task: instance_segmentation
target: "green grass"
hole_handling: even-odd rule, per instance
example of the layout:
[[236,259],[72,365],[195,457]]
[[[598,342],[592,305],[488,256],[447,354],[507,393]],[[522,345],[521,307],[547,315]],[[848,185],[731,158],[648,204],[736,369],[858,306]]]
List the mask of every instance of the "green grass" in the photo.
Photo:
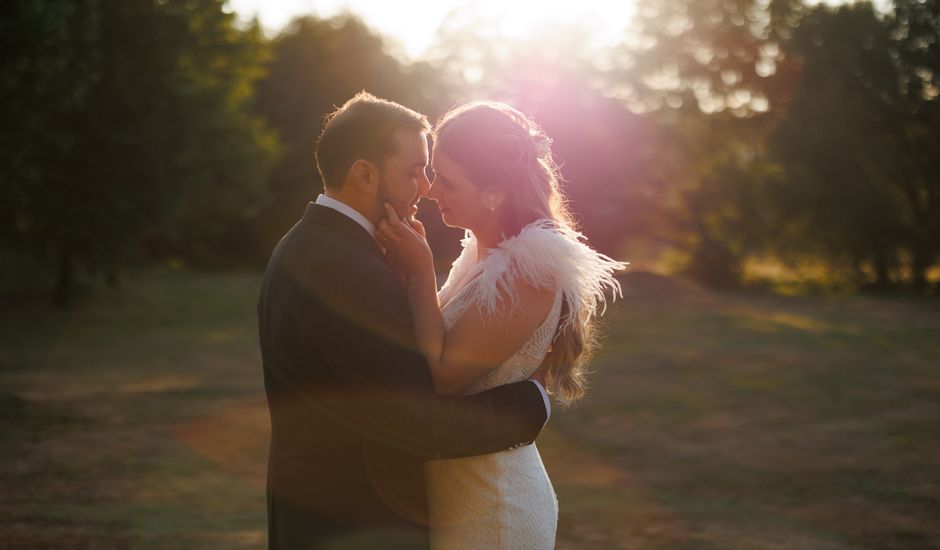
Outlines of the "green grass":
[[6,450],[0,458],[0,484],[5,489],[0,505],[0,536],[5,548],[254,548],[263,547],[265,514],[263,486],[267,426],[253,315],[259,279],[254,275],[160,273],[143,273],[118,292],[100,292],[66,312],[44,307],[19,307],[0,315],[0,339],[4,352],[0,361],[0,429]]
[[[760,294],[708,292],[671,279],[638,274],[624,278],[626,297],[608,310],[606,346],[594,362],[593,389],[585,400],[569,410],[558,409],[538,442],[561,503],[558,548],[762,549],[940,548],[940,302],[925,300],[849,297],[786,297]],[[150,271],[134,275],[122,290],[92,293],[70,311],[23,305],[0,312],[0,488],[0,545],[4,548],[265,548],[264,480],[268,426],[255,332],[254,312],[258,275]]]

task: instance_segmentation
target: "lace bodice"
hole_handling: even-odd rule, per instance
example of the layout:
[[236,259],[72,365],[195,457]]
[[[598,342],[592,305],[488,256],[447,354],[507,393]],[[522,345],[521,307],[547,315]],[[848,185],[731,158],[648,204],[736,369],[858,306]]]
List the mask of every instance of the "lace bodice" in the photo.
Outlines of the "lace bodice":
[[[536,371],[543,361],[554,338],[559,324],[562,301],[562,292],[556,289],[554,303],[546,318],[517,352],[504,362],[468,387],[464,394],[475,394],[498,386],[512,383],[527,379]],[[463,284],[462,288],[457,289],[452,299],[442,306],[442,312],[445,329],[449,331],[477,295],[472,287],[479,281],[473,280]]]

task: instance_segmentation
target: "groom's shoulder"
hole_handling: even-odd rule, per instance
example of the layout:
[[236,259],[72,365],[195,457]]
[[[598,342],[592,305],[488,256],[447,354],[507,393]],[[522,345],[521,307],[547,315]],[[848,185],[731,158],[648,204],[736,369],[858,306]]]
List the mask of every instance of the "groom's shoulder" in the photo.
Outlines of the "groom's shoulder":
[[376,307],[398,309],[407,307],[407,295],[403,283],[378,254],[343,232],[321,227],[307,227],[301,222],[283,238],[272,260],[272,266],[266,277],[274,294],[281,295],[289,307],[304,307],[312,298],[318,303],[331,305],[330,311],[342,311],[348,313],[365,308],[370,311]]
[[281,270],[287,270],[298,276],[306,278],[325,279],[338,283],[344,280],[354,280],[364,278],[394,278],[394,274],[376,251],[370,250],[368,243],[364,244],[362,239],[343,230],[333,227],[314,224],[302,219],[282,240],[275,252],[276,258],[272,258]]

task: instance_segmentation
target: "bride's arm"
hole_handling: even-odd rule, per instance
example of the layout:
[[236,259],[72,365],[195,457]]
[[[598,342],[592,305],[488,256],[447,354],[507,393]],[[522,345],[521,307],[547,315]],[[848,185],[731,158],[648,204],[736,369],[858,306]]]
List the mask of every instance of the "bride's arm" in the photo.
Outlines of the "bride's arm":
[[554,303],[555,293],[554,289],[539,289],[517,281],[514,288],[516,302],[512,306],[505,295],[494,317],[488,317],[473,303],[468,306],[457,321],[446,333],[445,344],[436,371],[431,369],[437,393],[445,395],[459,395],[469,386],[512,357],[531,337],[548,316]]
[[478,308],[471,305],[449,331],[445,332],[436,290],[436,281],[431,254],[417,221],[410,228],[395,216],[393,210],[389,210],[389,219],[382,222],[379,229],[380,238],[408,277],[408,294],[419,348],[429,364],[436,391],[443,395],[457,395],[509,358],[526,342],[547,316],[554,302],[554,290],[537,288],[521,283],[515,284],[516,301],[511,311],[508,297],[502,301],[504,309],[493,318],[485,318]]
[[408,275],[408,295],[414,318],[414,324],[420,350],[427,360],[437,393],[441,395],[461,395],[465,389],[511,357],[527,341],[548,315],[554,301],[554,291],[535,288],[525,284],[516,284],[516,304],[510,313],[507,298],[502,301],[503,309],[493,318],[485,318],[475,304],[471,304],[452,327],[445,332],[436,291],[436,283],[431,270],[429,277],[426,273]]
[[415,220],[402,221],[391,206],[385,204],[387,219],[381,221],[378,228],[378,240],[386,247],[388,256],[406,273],[409,304],[411,308],[418,348],[427,361],[433,375],[438,369],[444,345],[445,334],[442,316],[437,296],[436,279],[431,251],[427,244],[423,225]]
[[442,315],[437,296],[436,277],[432,266],[430,270],[425,270],[418,274],[408,274],[407,284],[409,301],[412,311],[414,326],[419,349],[426,359],[435,382],[435,388],[440,395],[440,389],[437,385],[437,378],[435,374],[439,369],[445,341],[445,332]]

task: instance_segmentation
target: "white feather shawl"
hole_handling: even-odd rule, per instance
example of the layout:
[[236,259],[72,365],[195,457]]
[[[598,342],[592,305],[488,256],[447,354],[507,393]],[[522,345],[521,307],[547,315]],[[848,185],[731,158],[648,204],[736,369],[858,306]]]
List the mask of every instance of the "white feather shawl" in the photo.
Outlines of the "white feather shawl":
[[612,290],[612,300],[622,293],[620,285],[613,275],[627,265],[595,251],[584,242],[585,237],[579,232],[548,219],[540,219],[524,227],[518,235],[505,239],[478,261],[477,242],[469,230],[462,242],[463,250],[454,263],[446,281],[439,292],[441,304],[448,302],[466,285],[472,285],[472,297],[467,303],[476,302],[485,318],[491,318],[496,314],[498,305],[508,299],[510,312],[516,307],[517,296],[513,282],[520,280],[536,288],[559,288],[569,309],[568,314],[559,323],[559,334],[576,319],[586,320],[606,309],[606,290]]

